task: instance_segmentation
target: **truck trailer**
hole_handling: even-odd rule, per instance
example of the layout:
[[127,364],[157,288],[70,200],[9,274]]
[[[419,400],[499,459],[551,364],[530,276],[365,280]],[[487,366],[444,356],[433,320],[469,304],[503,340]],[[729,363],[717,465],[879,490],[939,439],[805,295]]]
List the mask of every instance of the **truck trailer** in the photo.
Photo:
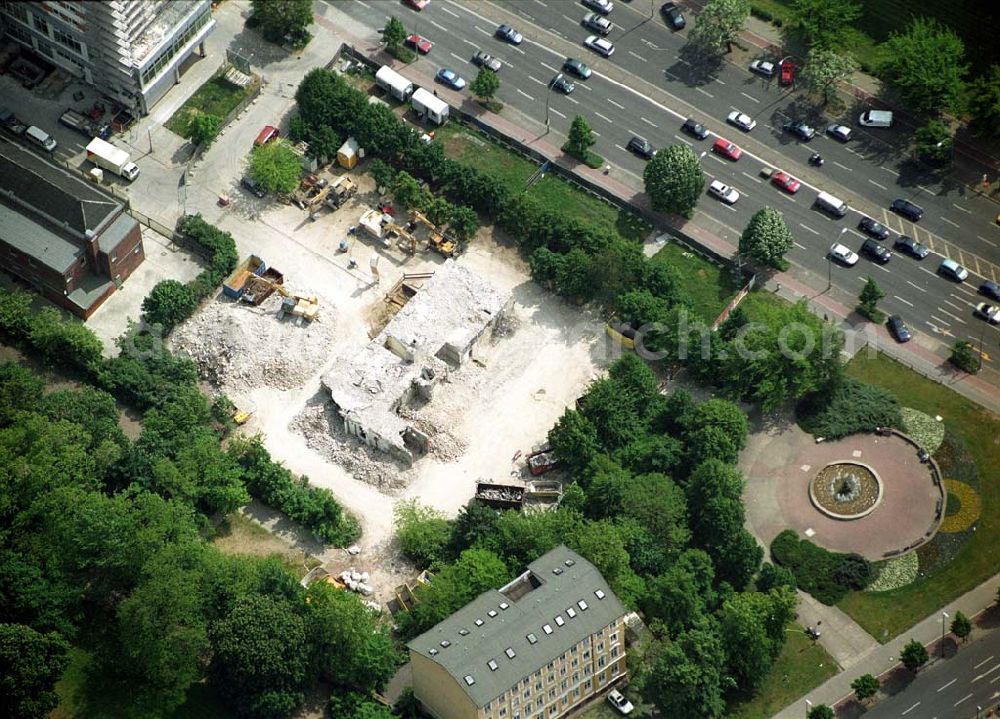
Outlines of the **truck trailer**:
[[97,166],[114,173],[129,181],[134,181],[139,174],[139,169],[130,159],[129,153],[99,138],[94,138],[86,148],[87,158]]
[[406,102],[414,92],[414,84],[402,76],[387,65],[383,65],[376,73],[376,84],[394,98],[401,102]]
[[99,138],[106,141],[112,134],[112,130],[109,124],[96,122],[77,111],[72,109],[67,109],[59,119],[60,123],[85,135],[91,138]]
[[411,103],[414,110],[418,115],[425,116],[438,125],[444,124],[448,118],[449,112],[449,105],[442,100],[423,88],[418,88],[411,97]]

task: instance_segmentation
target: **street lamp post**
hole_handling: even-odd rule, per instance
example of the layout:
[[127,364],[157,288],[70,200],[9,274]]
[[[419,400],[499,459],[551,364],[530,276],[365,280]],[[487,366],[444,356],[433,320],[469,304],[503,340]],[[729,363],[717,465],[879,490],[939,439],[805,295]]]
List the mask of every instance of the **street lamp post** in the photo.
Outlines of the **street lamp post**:
[[[832,264],[833,262],[832,253],[828,252],[827,256],[828,262],[828,281],[827,292],[832,288]],[[842,228],[839,235],[837,236],[838,241],[842,238],[843,234],[847,232],[847,228]]]
[[942,626],[941,649],[941,656],[943,659],[945,650],[944,647],[945,633],[946,621],[949,617],[949,613],[942,611]]
[[563,74],[559,72],[550,83],[546,95],[546,113],[545,118],[546,134],[549,130],[550,124],[549,106],[551,93],[555,84],[563,78]]
[[805,702],[807,706],[807,715],[806,713],[807,719],[809,717],[813,704],[810,700],[806,699]]

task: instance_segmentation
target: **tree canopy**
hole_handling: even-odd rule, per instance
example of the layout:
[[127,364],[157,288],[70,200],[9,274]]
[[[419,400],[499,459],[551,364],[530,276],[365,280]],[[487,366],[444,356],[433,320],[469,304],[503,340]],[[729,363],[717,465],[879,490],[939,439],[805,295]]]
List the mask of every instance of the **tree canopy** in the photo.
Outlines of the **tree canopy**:
[[690,34],[691,41],[708,52],[719,53],[731,51],[731,44],[736,41],[750,14],[750,3],[746,0],[709,0],[698,15],[693,29]]
[[248,171],[250,175],[266,192],[289,193],[298,187],[302,171],[301,160],[290,145],[285,141],[280,139],[269,143],[255,147],[251,153]]
[[791,9],[795,25],[811,46],[810,61],[807,66],[813,62],[813,51],[819,48],[830,50],[844,46],[853,24],[862,15],[862,4],[853,0],[794,0]]
[[687,144],[669,146],[658,151],[647,164],[643,174],[645,191],[649,195],[653,209],[690,217],[696,204],[700,198],[705,186],[704,174],[697,156]]
[[881,73],[894,87],[903,99],[916,113],[935,115],[943,111],[957,111],[963,92],[963,78],[968,68],[963,62],[965,50],[964,44],[955,32],[935,19],[918,16],[914,18],[903,33],[893,33],[881,47],[882,58]]

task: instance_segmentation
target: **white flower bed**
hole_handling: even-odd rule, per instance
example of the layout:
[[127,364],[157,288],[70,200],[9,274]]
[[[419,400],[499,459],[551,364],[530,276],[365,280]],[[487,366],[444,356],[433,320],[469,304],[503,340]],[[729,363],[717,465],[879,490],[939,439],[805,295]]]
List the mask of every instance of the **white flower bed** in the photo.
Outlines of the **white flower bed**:
[[882,565],[877,577],[866,589],[870,592],[881,592],[893,590],[907,585],[913,582],[917,577],[919,568],[919,559],[916,551],[888,560]]
[[911,408],[903,407],[901,411],[906,433],[918,443],[924,449],[933,454],[940,446],[943,441],[945,430],[943,422],[939,422],[927,414]]

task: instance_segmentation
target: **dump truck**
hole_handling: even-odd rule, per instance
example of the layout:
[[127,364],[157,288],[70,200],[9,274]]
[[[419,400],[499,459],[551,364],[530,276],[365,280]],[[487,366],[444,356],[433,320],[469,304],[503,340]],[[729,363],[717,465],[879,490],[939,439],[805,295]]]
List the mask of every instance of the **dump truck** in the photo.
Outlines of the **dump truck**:
[[59,119],[59,122],[65,126],[75,130],[91,138],[99,138],[106,141],[112,134],[112,130],[109,124],[91,120],[92,119],[74,109],[67,109]]
[[238,300],[242,297],[247,280],[251,277],[263,275],[267,268],[266,263],[259,257],[255,255],[251,255],[240,264],[223,284],[223,293],[227,296]]
[[139,174],[139,168],[130,159],[129,153],[107,142],[99,137],[95,137],[86,148],[87,159],[99,167],[114,173],[129,181],[133,181]]

